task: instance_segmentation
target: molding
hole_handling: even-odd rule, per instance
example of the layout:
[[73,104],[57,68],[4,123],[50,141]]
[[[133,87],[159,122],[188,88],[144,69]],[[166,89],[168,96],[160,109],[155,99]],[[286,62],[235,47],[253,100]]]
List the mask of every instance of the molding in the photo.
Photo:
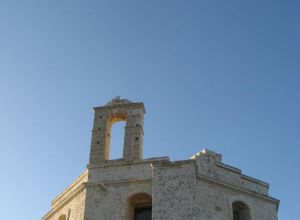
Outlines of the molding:
[[84,183],[80,184],[78,187],[77,186],[74,190],[69,196],[63,199],[62,200],[62,201],[50,210],[47,214],[42,217],[43,220],[45,220],[52,216],[65,205],[69,202],[80,193],[85,189]]
[[217,166],[224,169],[228,170],[235,173],[240,174],[242,173],[241,169],[239,169],[235,167],[225,164],[221,162],[219,162],[215,164],[217,165]]
[[143,103],[144,102],[133,102],[129,103],[118,103],[111,105],[106,105],[92,108],[94,109],[94,111],[110,109],[121,108],[126,108],[131,107],[136,108],[141,106],[144,113],[145,115],[146,111],[145,107]]
[[235,173],[239,174],[241,178],[255,183],[263,186],[267,188],[267,189],[269,188],[269,184],[265,182],[249,176],[242,173],[243,172],[239,169],[226,164],[220,162],[220,163],[215,164],[218,165],[216,166],[227,170],[228,170]]
[[259,184],[267,188],[268,190],[269,188],[269,184],[265,182],[249,176],[244,174],[241,174],[241,178],[255,183],[258,184]]
[[279,206],[280,200],[274,198],[267,195],[265,195],[252,191],[240,188],[215,179],[198,174],[196,176],[197,178],[213,184],[217,185],[230,189],[234,191],[236,191],[250,195],[255,197],[258,198],[271,202],[275,203],[276,205],[277,211]]
[[126,184],[136,182],[152,182],[152,179],[150,178],[146,179],[126,179],[122,180],[108,181],[92,181],[84,183],[84,185],[88,187],[89,186],[99,186],[105,191],[107,191],[107,185],[111,185]]
[[194,165],[194,160],[192,160],[188,159],[188,160],[171,161],[158,161],[152,164],[152,167],[164,167],[162,166],[171,167],[175,167],[173,168],[180,167],[182,165]]
[[123,159],[109,160],[105,160],[107,161],[97,164],[88,164],[87,167],[89,169],[105,168],[110,167],[118,166],[122,166],[142,164],[151,164],[157,162],[169,161],[169,157],[155,157],[157,158],[153,158],[137,160],[127,161]]
[[86,182],[83,184],[87,187],[94,186],[100,186],[100,187],[103,191],[107,191],[107,189],[105,185],[106,184],[104,184],[100,181],[95,181],[91,182]]
[[88,174],[88,170],[85,170],[74,182],[70,185],[61,193],[52,200],[51,203],[52,206],[55,206],[55,202],[56,203],[64,196],[68,193],[72,191],[76,186],[78,184],[85,178],[86,178]]

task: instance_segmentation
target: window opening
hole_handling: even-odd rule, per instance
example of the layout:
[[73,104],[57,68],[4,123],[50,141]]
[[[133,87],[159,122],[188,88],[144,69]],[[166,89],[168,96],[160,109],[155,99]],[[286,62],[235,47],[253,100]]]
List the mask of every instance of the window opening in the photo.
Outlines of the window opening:
[[110,158],[108,159],[118,159],[123,158],[124,136],[125,138],[125,128],[126,122],[124,121],[120,121],[113,124],[110,133]]
[[152,218],[152,207],[145,207],[143,208],[135,208],[134,213],[134,220],[151,220]]
[[234,202],[232,205],[233,216],[233,220],[250,220],[250,211],[247,205],[242,202]]
[[129,206],[128,209],[128,214],[126,218],[126,220],[152,220],[152,199],[150,195],[145,193],[139,193],[130,197],[128,201]]

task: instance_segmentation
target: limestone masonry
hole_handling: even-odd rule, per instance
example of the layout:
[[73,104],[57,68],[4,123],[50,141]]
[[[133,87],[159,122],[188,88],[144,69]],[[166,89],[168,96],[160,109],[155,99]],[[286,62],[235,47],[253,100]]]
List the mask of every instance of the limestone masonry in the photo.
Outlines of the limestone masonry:
[[[278,220],[277,215],[279,200],[273,198],[268,195],[269,184],[243,174],[240,169],[222,163],[222,155],[205,149],[187,160],[177,161],[170,161],[168,157],[163,157],[143,159],[143,132],[145,108],[143,103],[134,103],[128,100],[117,97],[104,106],[94,108],[95,113],[92,134],[89,163],[85,172],[73,183],[51,202],[52,209],[41,219],[46,220],[173,220]],[[126,121],[123,154],[123,158],[115,160],[109,160],[110,134],[112,125],[118,121]]]

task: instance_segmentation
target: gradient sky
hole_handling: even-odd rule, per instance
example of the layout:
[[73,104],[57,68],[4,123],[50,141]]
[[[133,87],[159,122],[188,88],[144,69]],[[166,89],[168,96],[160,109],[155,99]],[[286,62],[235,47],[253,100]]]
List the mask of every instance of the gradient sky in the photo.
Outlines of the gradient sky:
[[[41,0],[29,1],[0,0],[0,163],[1,171],[0,192],[0,219],[19,220],[29,220],[40,219],[50,208],[50,201],[84,171],[88,161],[93,115],[92,107],[103,105],[116,96],[144,102],[146,107],[144,157],[168,156],[173,160],[186,159],[205,147],[223,154],[223,161],[239,168],[246,174],[270,183],[270,195],[281,200],[279,212],[279,220],[300,220],[299,197],[300,176],[299,167],[300,143],[300,2],[291,0],[280,1],[274,0],[228,0],[192,0],[188,1],[178,0],[118,0]],[[122,124],[117,124],[113,130],[112,157],[118,157],[122,149]]]

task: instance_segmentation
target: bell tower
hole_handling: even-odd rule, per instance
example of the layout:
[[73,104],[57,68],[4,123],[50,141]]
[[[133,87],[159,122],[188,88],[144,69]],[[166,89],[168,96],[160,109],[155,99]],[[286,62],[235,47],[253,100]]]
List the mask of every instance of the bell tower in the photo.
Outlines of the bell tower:
[[143,102],[134,103],[126,99],[120,99],[120,97],[116,97],[104,106],[94,108],[94,122],[93,126],[89,162],[90,165],[95,165],[105,163],[105,161],[109,160],[110,146],[110,138],[111,128],[115,122],[122,121],[126,121],[124,142],[123,151],[123,160],[130,161],[138,160],[142,159],[143,151],[143,139],[144,133],[143,129],[144,121],[145,108]]

